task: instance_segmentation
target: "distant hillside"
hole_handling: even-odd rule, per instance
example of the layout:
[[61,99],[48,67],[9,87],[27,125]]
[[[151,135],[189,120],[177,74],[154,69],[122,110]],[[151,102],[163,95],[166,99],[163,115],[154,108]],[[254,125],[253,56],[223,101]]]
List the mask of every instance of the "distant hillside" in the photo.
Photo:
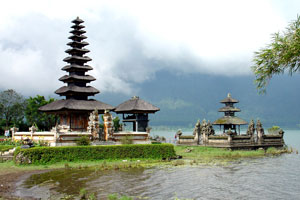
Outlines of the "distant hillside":
[[[300,108],[299,104],[300,94],[300,76],[296,75],[292,77],[285,75],[274,77],[267,89],[267,94],[263,95],[258,95],[253,83],[254,77],[248,76],[240,76],[232,77],[192,74],[187,75],[183,74],[177,75],[165,71],[157,73],[155,79],[138,85],[135,94],[161,108],[157,114],[150,116],[152,126],[188,126],[192,127],[198,119],[203,120],[204,118],[213,121],[223,114],[216,111],[223,105],[218,102],[225,98],[228,92],[232,93],[232,97],[241,101],[237,105],[243,112],[236,114],[247,121],[259,118],[265,126],[278,125],[284,127],[291,127],[296,128],[300,121]],[[129,96],[106,93],[97,95],[100,100],[116,105],[130,98]]]

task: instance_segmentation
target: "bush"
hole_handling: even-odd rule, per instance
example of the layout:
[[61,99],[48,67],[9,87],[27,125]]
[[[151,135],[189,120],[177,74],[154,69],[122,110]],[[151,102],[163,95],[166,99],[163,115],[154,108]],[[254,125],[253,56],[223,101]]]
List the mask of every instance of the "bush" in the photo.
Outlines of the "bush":
[[76,144],[79,146],[86,146],[90,145],[90,139],[86,136],[82,136],[76,140]]
[[268,129],[268,133],[271,134],[278,134],[279,130],[280,132],[280,127],[278,126],[272,126],[272,127]]
[[57,147],[38,147],[27,149],[17,148],[14,154],[14,159],[15,163],[20,164],[27,164],[31,163],[36,164],[45,164],[66,161],[98,160],[109,159],[111,160],[124,159],[140,158],[151,159],[156,159],[169,158],[175,156],[175,152],[173,144],[159,144],[155,145],[147,144],[135,144],[131,145],[115,145],[93,146],[79,146]]

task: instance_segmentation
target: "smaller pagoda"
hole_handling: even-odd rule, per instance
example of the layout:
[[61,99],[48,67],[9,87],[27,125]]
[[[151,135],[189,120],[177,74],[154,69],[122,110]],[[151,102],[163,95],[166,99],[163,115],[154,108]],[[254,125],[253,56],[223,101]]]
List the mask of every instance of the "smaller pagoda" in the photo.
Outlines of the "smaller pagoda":
[[213,125],[219,125],[221,130],[222,125],[223,127],[223,133],[224,133],[228,130],[234,131],[235,134],[237,134],[237,125],[238,127],[238,132],[240,135],[240,125],[244,125],[248,124],[246,121],[236,116],[235,115],[236,112],[240,112],[241,110],[238,108],[234,107],[234,104],[239,102],[239,101],[233,98],[232,98],[230,93],[228,93],[227,97],[219,102],[225,104],[225,106],[219,109],[219,112],[224,112],[224,116],[218,119],[214,122],[213,121]]
[[129,100],[122,103],[116,107],[114,111],[118,114],[122,114],[123,116],[123,122],[126,123],[133,123],[133,131],[136,132],[146,132],[146,127],[147,129],[149,121],[148,114],[150,113],[154,113],[160,110],[159,108],[141,99],[137,96],[134,96]]

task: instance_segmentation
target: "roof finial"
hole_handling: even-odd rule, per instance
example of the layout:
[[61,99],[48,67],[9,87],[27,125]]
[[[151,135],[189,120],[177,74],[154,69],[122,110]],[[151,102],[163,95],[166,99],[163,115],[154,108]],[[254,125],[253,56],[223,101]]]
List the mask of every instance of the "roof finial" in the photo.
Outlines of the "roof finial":
[[231,94],[229,92],[227,96],[229,98],[231,98]]
[[132,99],[139,99],[139,96],[133,96]]

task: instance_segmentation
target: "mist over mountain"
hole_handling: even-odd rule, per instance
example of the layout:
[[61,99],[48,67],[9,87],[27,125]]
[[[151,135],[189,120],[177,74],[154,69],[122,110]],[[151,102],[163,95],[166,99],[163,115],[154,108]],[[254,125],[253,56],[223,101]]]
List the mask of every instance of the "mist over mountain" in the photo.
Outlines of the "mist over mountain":
[[[159,107],[161,110],[155,114],[150,116],[151,126],[161,126],[192,127],[198,119],[202,120],[204,119],[213,121],[222,116],[224,114],[218,112],[218,109],[224,106],[218,102],[226,97],[227,93],[231,93],[233,98],[237,99],[241,102],[235,105],[242,110],[236,115],[249,122],[252,119],[260,119],[266,128],[275,125],[283,127],[295,128],[299,127],[300,121],[300,108],[299,104],[300,92],[300,76],[297,74],[292,76],[282,75],[273,77],[267,89],[267,93],[263,95],[259,95],[253,82],[255,76],[235,76],[231,77],[200,74],[177,74],[167,71],[159,71],[151,81],[147,81],[136,86],[136,95],[145,100],[146,100]],[[115,106],[131,97],[123,94],[109,93],[103,93],[96,96],[97,99],[111,104]]]

